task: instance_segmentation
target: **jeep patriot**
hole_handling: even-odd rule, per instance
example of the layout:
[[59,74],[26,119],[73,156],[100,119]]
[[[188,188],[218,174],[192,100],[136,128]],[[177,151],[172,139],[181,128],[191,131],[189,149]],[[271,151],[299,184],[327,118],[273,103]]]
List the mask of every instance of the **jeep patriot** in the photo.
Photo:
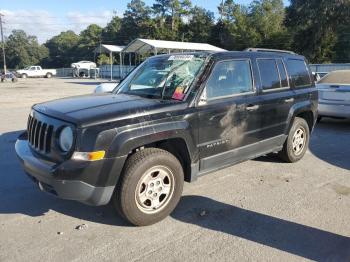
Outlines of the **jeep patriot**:
[[192,182],[202,175],[251,159],[274,152],[287,162],[295,162],[301,159],[307,150],[311,132],[317,119],[318,94],[309,67],[303,57],[287,51],[258,49],[249,49],[242,52],[203,52],[160,55],[149,58],[128,75],[111,93],[95,94],[67,98],[34,105],[28,117],[27,131],[20,136],[14,146],[25,171],[41,190],[65,199],[75,200],[91,205],[105,205],[111,201],[120,214],[132,224],[140,226],[153,224],[167,217],[175,208],[181,197],[184,181]]

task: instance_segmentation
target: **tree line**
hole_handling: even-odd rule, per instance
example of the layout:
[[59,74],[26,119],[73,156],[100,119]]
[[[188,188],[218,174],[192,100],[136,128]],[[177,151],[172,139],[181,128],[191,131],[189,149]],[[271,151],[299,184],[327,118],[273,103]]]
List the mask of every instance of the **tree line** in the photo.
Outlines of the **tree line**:
[[257,47],[292,50],[307,57],[310,62],[315,63],[342,62],[350,62],[350,0],[290,0],[290,4],[286,8],[281,0],[254,0],[248,5],[241,5],[232,0],[224,0],[219,4],[217,17],[210,11],[198,6],[193,6],[190,0],[155,0],[152,6],[147,6],[143,0],[130,0],[122,17],[115,15],[104,28],[92,23],[84,30],[78,34],[70,30],[63,32],[40,45],[35,36],[28,35],[22,30],[14,30],[6,39],[5,44],[8,68],[18,68],[33,64],[40,64],[46,67],[67,67],[73,62],[81,60],[96,60],[99,64],[110,63],[109,58],[103,54],[96,55],[93,50],[102,43],[118,45],[126,45],[136,38],[142,38],[209,43],[228,50],[242,50],[248,47]]

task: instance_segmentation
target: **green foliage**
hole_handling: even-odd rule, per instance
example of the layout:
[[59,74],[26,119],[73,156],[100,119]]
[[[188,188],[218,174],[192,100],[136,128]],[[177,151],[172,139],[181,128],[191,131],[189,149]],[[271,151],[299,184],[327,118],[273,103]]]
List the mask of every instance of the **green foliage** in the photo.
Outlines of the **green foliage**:
[[23,68],[27,66],[32,65],[40,64],[40,61],[48,56],[48,50],[46,47],[39,44],[35,36],[29,36],[22,30],[13,30],[11,34],[6,41],[5,48],[6,48],[7,64],[7,68]]
[[114,16],[104,29],[94,24],[89,26],[79,34],[69,31],[63,32],[52,38],[42,45],[38,44],[36,37],[28,36],[22,30],[14,30],[6,40],[6,48],[8,67],[13,68],[23,67],[32,64],[39,64],[49,67],[65,67],[78,60],[96,60],[99,64],[110,63],[108,55],[101,54],[97,57],[93,50],[102,43],[120,45],[126,45],[136,38],[146,38],[166,40],[201,42],[206,42],[230,50],[240,50],[250,47],[260,47],[292,50],[305,56],[312,62],[350,62],[350,0],[290,0],[290,6],[284,8],[282,0],[254,0],[248,5],[241,5],[232,0],[225,0],[218,6],[219,16],[217,20],[212,12],[198,6],[192,7],[191,0],[154,0],[153,5],[149,6],[142,0],[130,0],[122,17]]
[[102,28],[99,26],[95,24],[91,24],[84,30],[80,33],[80,38],[77,47],[77,51],[78,55],[82,58],[86,58],[88,60],[93,60],[94,58],[94,51],[96,47],[100,44],[101,44],[102,39],[101,38],[102,32]]
[[49,67],[69,67],[71,63],[76,61],[77,50],[77,46],[80,40],[80,36],[76,34],[72,31],[65,31],[67,32],[62,32],[58,35],[53,37],[44,44],[49,50],[49,56],[44,62],[43,60],[43,65]]
[[151,17],[150,19],[151,9],[141,0],[131,0],[131,2],[127,5],[127,9],[124,14],[124,16],[121,22],[121,27],[117,35],[123,45],[125,45],[136,38],[144,37],[148,37],[151,27]]
[[[338,28],[348,25],[350,21],[350,0],[310,0],[306,1],[296,0],[291,0],[291,5],[288,7],[286,23],[289,28],[294,32],[293,47],[296,51],[301,53],[308,57],[311,62],[327,62],[332,61],[335,57],[339,56],[334,48],[338,45],[339,33]],[[349,50],[349,45],[346,50]]]
[[120,17],[116,16],[115,15],[112,19],[103,30],[102,34],[102,38],[104,41],[104,43],[111,44],[115,44],[119,45],[120,44],[120,40],[117,33],[120,31],[121,27],[122,20]]
[[97,59],[97,63],[98,65],[109,64],[111,63],[111,60],[109,56],[105,54],[100,54]]
[[[186,40],[192,41],[193,42],[197,42],[206,43],[210,41],[211,33],[211,31],[215,23],[214,13],[206,10],[206,9],[196,6],[190,11],[189,15],[189,19],[188,24],[184,27],[184,31],[188,34],[188,38]],[[184,36],[185,38],[185,33]]]
[[229,49],[233,49],[240,50],[249,47],[264,46],[262,47],[274,48],[282,46],[280,42],[277,42],[283,37],[287,36],[285,27],[284,26],[285,13],[282,0],[256,0],[252,2],[250,6],[244,6],[237,4],[232,0],[226,0],[218,7],[222,22],[221,34],[219,39],[223,46]]

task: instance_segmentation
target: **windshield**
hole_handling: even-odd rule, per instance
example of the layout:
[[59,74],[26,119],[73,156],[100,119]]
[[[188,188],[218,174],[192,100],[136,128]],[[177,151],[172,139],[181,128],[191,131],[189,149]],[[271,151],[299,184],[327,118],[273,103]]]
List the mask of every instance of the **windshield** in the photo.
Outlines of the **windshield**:
[[183,100],[190,87],[203,65],[207,55],[199,54],[180,54],[176,55],[173,55],[154,57],[147,60],[138,68],[127,77],[121,84],[117,90],[118,93],[142,96],[150,98],[172,99],[177,100]]

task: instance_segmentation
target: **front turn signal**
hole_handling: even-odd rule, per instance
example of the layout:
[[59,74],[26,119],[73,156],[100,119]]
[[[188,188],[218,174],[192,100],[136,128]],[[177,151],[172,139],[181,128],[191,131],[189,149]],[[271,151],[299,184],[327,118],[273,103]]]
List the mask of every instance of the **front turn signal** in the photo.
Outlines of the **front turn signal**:
[[72,159],[76,160],[91,161],[97,161],[103,159],[105,155],[105,151],[96,151],[94,152],[74,152]]

